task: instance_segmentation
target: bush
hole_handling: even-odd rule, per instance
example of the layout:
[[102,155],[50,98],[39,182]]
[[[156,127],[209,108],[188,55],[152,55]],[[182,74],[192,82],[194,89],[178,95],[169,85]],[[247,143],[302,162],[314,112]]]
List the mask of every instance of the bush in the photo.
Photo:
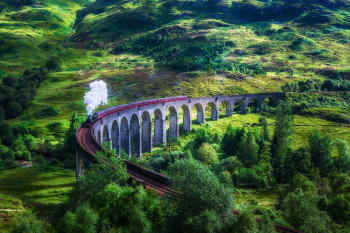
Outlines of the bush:
[[241,169],[233,175],[233,179],[236,185],[243,187],[250,187],[259,188],[263,188],[267,186],[268,182],[265,178],[265,177],[259,174],[257,174],[257,172],[256,168],[241,168]]
[[35,214],[29,211],[17,215],[14,220],[12,226],[10,230],[10,233],[39,233],[46,232],[45,227],[45,223],[37,218]]
[[307,233],[320,232],[330,232],[330,220],[328,216],[325,212],[319,210],[318,207],[319,197],[314,193],[309,192],[305,192],[300,189],[297,189],[293,192],[289,193],[283,201],[282,206],[286,220],[293,226]]
[[7,117],[10,118],[14,118],[18,116],[23,110],[22,106],[17,102],[13,101],[9,103],[6,108]]
[[55,108],[51,106],[47,107],[36,113],[35,116],[39,118],[54,117],[59,115],[59,111]]
[[340,194],[331,199],[330,203],[328,207],[328,212],[335,221],[340,224],[346,224],[349,220],[350,222],[350,194],[348,193],[346,194]]
[[57,58],[51,58],[45,63],[47,64],[45,66],[47,70],[52,72],[56,72],[61,70],[60,63],[59,59]]
[[86,204],[83,204],[83,205],[77,208],[74,212],[68,211],[63,218],[64,232],[69,233],[82,233],[80,232],[89,233],[96,233],[97,231],[97,226],[99,218],[98,214]]
[[215,150],[210,144],[206,143],[202,143],[202,144],[198,150],[196,155],[195,157],[202,162],[206,164],[211,165],[218,163],[219,160],[217,154]]

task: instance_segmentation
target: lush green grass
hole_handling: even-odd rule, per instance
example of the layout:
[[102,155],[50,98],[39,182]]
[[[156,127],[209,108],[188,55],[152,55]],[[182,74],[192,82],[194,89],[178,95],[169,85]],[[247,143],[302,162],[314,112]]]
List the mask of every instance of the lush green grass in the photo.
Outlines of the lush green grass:
[[17,213],[29,208],[45,213],[52,211],[52,207],[61,204],[67,200],[69,192],[71,191],[75,181],[75,177],[73,171],[54,167],[50,167],[44,170],[39,168],[34,167],[32,168],[20,168],[12,169],[0,172],[0,232],[7,232],[9,225],[13,216]]
[[45,170],[35,167],[31,168],[20,168],[12,169],[0,172],[0,189],[1,195],[0,197],[5,199],[5,201],[0,203],[0,208],[16,208],[23,209],[23,206],[36,207],[46,207],[63,203],[68,198],[67,194],[70,192],[75,181],[73,170],[66,170],[61,168],[51,167]]
[[277,192],[275,193],[271,191],[261,191],[257,190],[241,189],[237,189],[234,194],[235,201],[236,205],[236,208],[239,210],[247,208],[249,206],[260,206],[262,207],[274,209],[276,207],[274,206],[278,204],[278,194]]

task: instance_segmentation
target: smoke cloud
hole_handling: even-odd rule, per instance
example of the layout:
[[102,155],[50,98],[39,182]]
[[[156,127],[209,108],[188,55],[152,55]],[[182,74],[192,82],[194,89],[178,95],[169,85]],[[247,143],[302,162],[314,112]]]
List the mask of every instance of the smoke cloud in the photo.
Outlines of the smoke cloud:
[[104,81],[101,80],[90,83],[89,87],[91,89],[85,94],[84,98],[84,102],[86,106],[86,110],[88,115],[91,115],[96,108],[101,104],[107,104],[108,98],[108,94],[107,85]]

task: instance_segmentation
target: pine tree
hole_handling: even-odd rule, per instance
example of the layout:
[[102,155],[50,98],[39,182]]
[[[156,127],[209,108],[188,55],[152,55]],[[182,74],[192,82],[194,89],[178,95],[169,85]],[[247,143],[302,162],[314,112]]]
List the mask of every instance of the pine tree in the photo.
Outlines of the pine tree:
[[269,134],[268,123],[265,117],[261,117],[259,120],[259,123],[262,125],[263,129],[263,137],[264,141],[269,141]]
[[241,139],[239,143],[239,159],[243,162],[245,166],[250,167],[254,165],[258,162],[258,157],[259,147],[255,139],[254,133],[250,131],[251,132],[246,132]]
[[293,120],[292,111],[291,107],[288,102],[281,102],[278,106],[276,110],[276,117],[274,135],[273,140],[271,145],[272,165],[274,169],[274,176],[276,177],[277,181],[281,182],[285,181],[284,178],[284,169],[285,161],[286,157],[290,150],[290,142],[291,136],[293,132]]
[[311,157],[312,162],[314,166],[319,168],[321,175],[326,176],[331,169],[332,167],[332,161],[331,157],[333,145],[332,140],[329,135],[321,135],[316,129],[312,134],[309,139],[309,142]]
[[64,144],[64,151],[68,153],[74,154],[76,150],[76,132],[78,128],[79,128],[82,121],[82,120],[78,115],[76,112],[74,112],[71,118],[69,130],[66,133]]

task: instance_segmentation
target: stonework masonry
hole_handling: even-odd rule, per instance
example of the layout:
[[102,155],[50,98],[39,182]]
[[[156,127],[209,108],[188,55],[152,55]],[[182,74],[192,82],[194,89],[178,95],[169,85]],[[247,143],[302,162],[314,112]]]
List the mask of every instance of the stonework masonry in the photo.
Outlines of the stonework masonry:
[[[277,105],[282,93],[265,93],[263,94],[251,94],[232,96],[219,96],[199,98],[189,98],[185,100],[156,104],[133,108],[111,114],[95,122],[93,126],[93,135],[96,142],[102,146],[108,143],[115,150],[118,155],[124,152],[130,156],[135,156],[139,157],[142,153],[151,152],[154,146],[164,145],[169,141],[176,140],[180,135],[180,129],[179,120],[182,116],[182,127],[184,132],[188,132],[192,130],[192,121],[201,124],[205,123],[206,113],[210,115],[209,119],[218,121],[219,117],[220,107],[224,108],[225,115],[230,116],[237,113],[244,114],[247,112],[248,106],[252,106],[256,111],[260,111],[263,105],[264,101],[269,100],[268,104]],[[180,109],[182,113],[180,117]]]

